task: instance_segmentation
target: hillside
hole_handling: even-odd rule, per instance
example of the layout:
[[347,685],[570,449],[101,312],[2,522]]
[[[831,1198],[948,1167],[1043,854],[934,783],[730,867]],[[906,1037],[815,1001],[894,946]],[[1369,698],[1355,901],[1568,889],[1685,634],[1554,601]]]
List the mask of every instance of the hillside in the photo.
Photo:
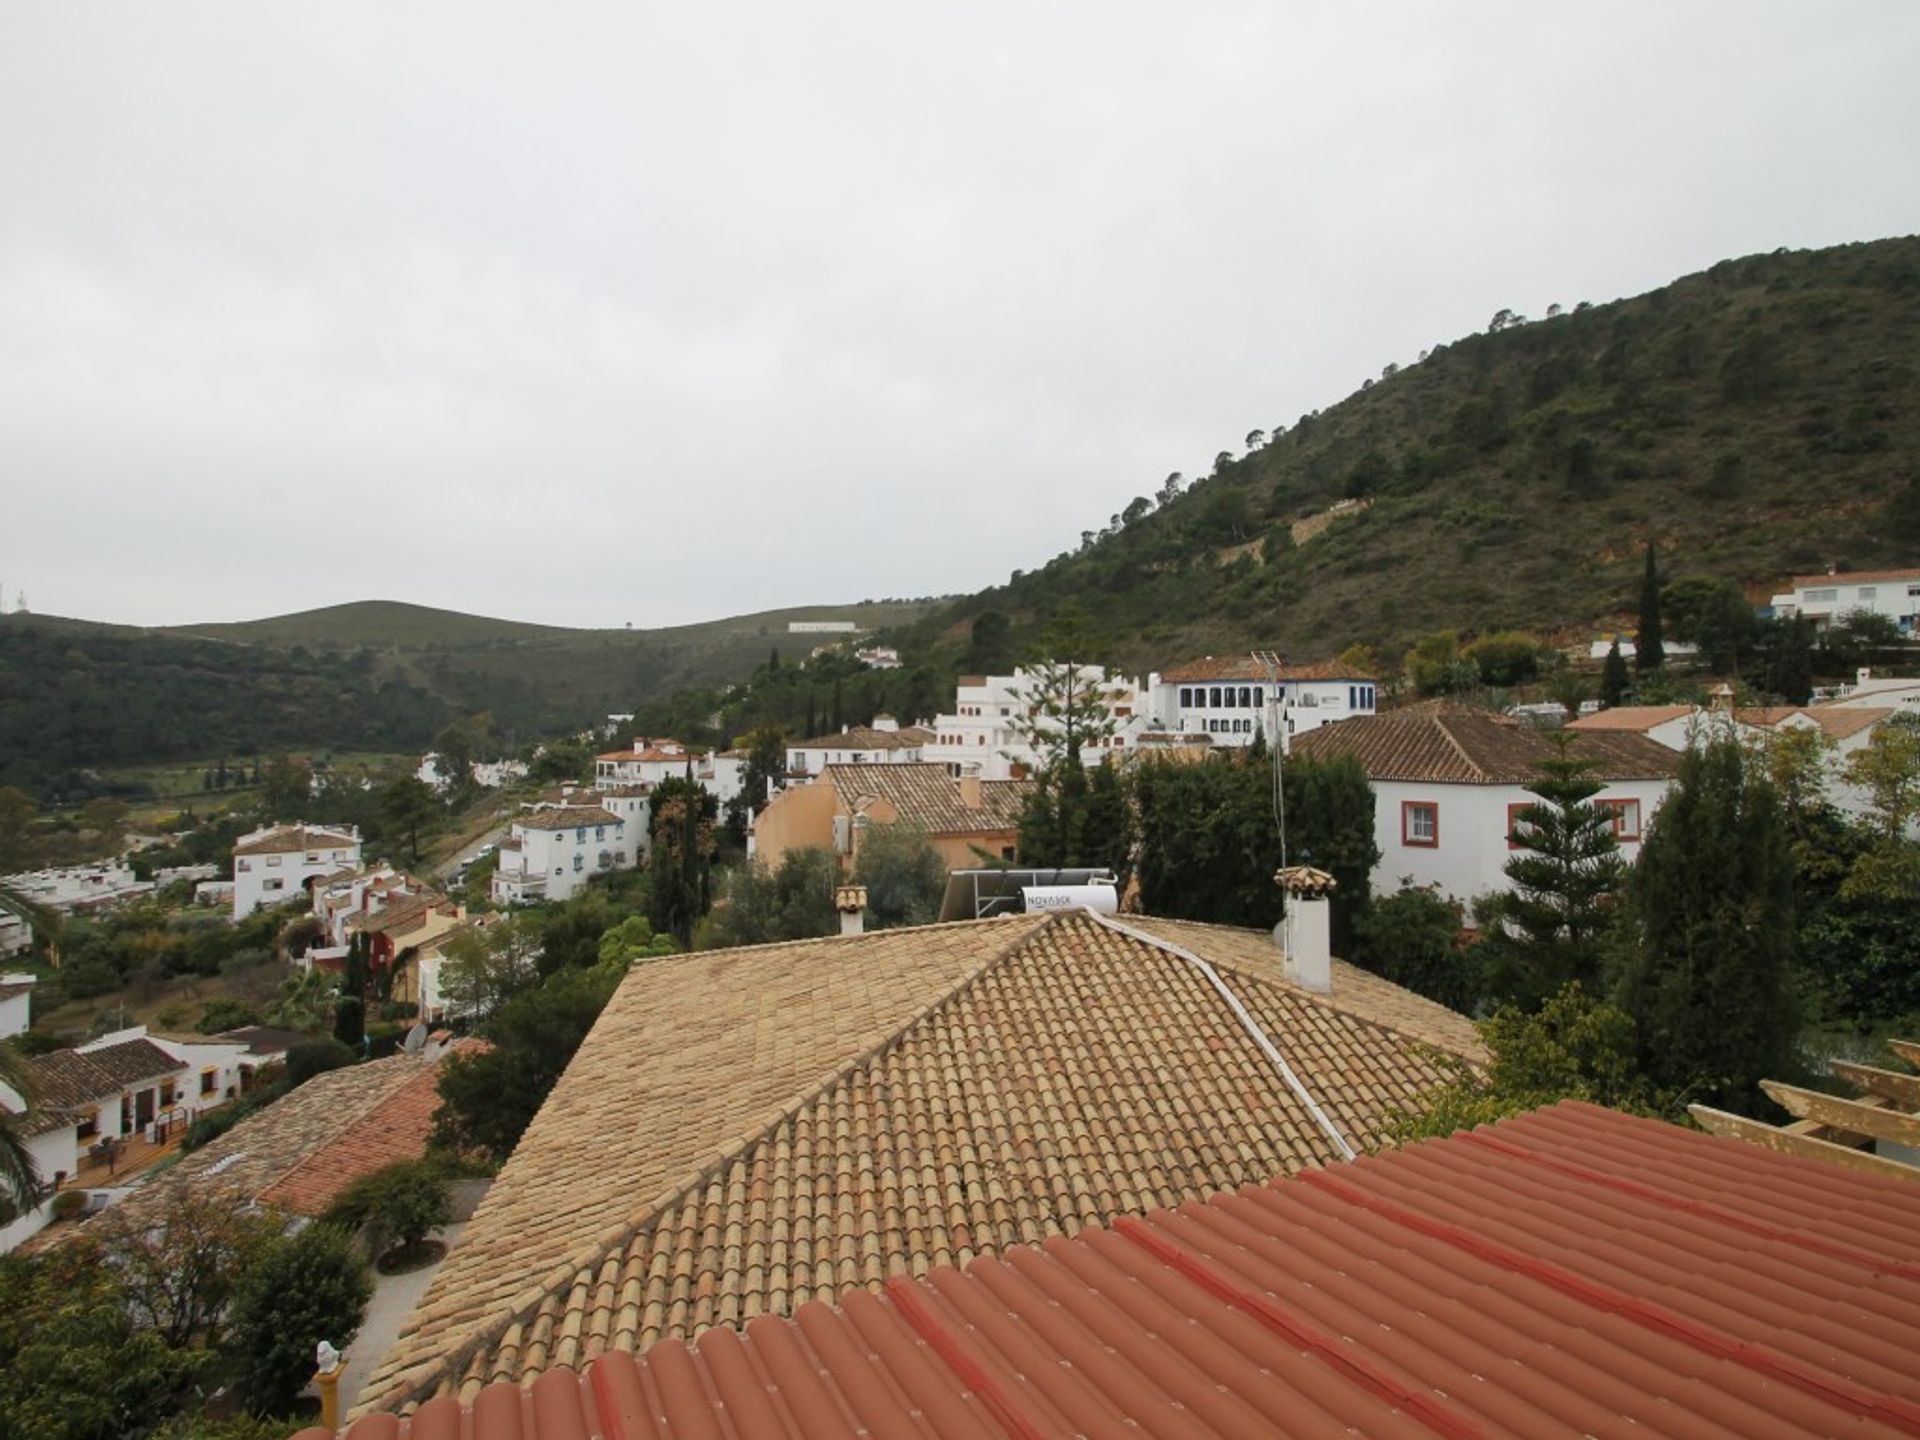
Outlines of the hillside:
[[[1665,575],[1734,579],[1760,601],[1793,572],[1920,562],[1920,237],[1725,261],[1646,295],[1498,328],[1442,346],[1323,411],[1223,455],[1208,478],[1115,504],[1124,514],[1045,566],[937,611],[903,637],[911,647],[955,655],[974,617],[995,610],[1011,618],[1016,649],[1064,601],[1082,606],[1119,662],[1140,667],[1195,654],[1274,644],[1294,659],[1320,659],[1362,640],[1395,655],[1407,640],[1438,629],[1487,630],[1521,625],[1579,638],[1631,610],[1646,541],[1658,543]],[[1367,499],[1295,545],[1296,526],[1351,498]]]
[[787,634],[790,620],[852,620],[868,631],[910,622],[929,607],[921,601],[792,608],[654,630],[586,630],[524,624],[389,602],[364,602],[257,621],[151,630],[28,614],[0,615],[0,780],[55,799],[87,792],[86,770],[286,749],[406,751],[423,748],[447,720],[484,709],[493,715],[495,732],[513,742],[565,731],[674,692],[743,680],[777,648],[790,659],[803,657],[824,637]]

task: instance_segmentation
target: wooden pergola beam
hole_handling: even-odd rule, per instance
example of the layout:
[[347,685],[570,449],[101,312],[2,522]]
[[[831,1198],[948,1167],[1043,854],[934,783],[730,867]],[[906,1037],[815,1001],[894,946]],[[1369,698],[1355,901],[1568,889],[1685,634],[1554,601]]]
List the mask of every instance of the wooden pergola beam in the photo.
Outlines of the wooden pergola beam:
[[1834,1164],[1866,1173],[1913,1182],[1920,1182],[1920,1170],[1867,1152],[1804,1135],[1792,1134],[1764,1123],[1697,1104],[1689,1106],[1689,1113],[1709,1133],[1748,1142],[1782,1153]]
[[1886,1043],[1896,1056],[1910,1064],[1920,1067],[1920,1043],[1905,1040],[1889,1039]]
[[1762,1089],[1779,1104],[1796,1117],[1902,1145],[1920,1147],[1920,1118],[1878,1105],[1834,1096],[1775,1081],[1761,1081]]
[[1854,1062],[1831,1060],[1828,1068],[1834,1076],[1851,1084],[1864,1093],[1880,1096],[1910,1110],[1920,1110],[1920,1076],[1908,1075]]

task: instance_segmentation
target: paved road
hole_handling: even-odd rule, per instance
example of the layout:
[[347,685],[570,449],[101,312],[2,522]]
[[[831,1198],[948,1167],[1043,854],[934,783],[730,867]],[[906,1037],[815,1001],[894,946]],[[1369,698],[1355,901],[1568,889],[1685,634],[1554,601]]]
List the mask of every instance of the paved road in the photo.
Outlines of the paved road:
[[[398,1336],[405,1321],[444,1261],[403,1275],[385,1276],[375,1273],[375,1288],[364,1315],[361,1330],[347,1350],[339,1394],[342,1416],[350,1413],[363,1387]],[[446,1244],[450,1253],[465,1229],[464,1221],[435,1230],[434,1236]]]

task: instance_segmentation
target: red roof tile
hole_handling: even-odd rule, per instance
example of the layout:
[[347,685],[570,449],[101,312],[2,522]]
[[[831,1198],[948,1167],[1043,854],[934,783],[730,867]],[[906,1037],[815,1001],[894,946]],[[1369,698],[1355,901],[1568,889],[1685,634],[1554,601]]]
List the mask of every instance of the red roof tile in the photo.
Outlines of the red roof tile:
[[1920,1186],[1857,1174],[1589,1106],[1565,1104],[1496,1125],[981,1258],[803,1307],[789,1320],[768,1316],[633,1355],[609,1351],[583,1371],[549,1370],[524,1391],[508,1382],[482,1388],[468,1407],[449,1394],[426,1403],[408,1420],[368,1415],[345,1432],[350,1440],[586,1440],[586,1436],[721,1437],[1204,1437],[1743,1437],[1920,1435]]

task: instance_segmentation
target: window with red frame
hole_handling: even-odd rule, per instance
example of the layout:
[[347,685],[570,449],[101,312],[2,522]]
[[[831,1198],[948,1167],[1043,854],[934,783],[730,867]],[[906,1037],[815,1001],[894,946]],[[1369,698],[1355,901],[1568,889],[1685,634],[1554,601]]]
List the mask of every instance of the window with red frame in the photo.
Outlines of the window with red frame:
[[1637,799],[1622,798],[1618,799],[1601,799],[1594,802],[1599,806],[1612,812],[1613,832],[1618,841],[1637,841],[1641,839],[1641,802]]
[[[1521,819],[1521,815],[1533,802],[1508,804],[1507,809],[1507,843],[1510,850],[1525,848],[1515,838],[1520,834],[1524,823]],[[1527,826],[1528,831],[1534,827]]]
[[1402,805],[1402,834],[1403,844],[1410,847],[1438,847],[1438,802],[1406,801]]

